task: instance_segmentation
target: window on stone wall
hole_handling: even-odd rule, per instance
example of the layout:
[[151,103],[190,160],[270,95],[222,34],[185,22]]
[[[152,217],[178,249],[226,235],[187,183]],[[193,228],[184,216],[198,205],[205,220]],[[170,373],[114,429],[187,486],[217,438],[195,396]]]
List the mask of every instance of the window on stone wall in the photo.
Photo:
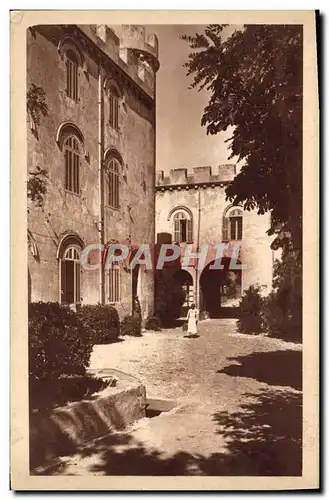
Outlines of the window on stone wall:
[[119,94],[117,90],[113,85],[109,89],[109,122],[111,126],[112,127],[117,130],[119,129]]
[[63,256],[60,262],[60,271],[61,303],[70,304],[75,304],[80,303],[80,275],[81,271],[80,264],[80,250],[75,246],[69,246],[65,251]]
[[119,265],[113,263],[109,270],[109,294],[108,299],[110,303],[116,303],[120,302],[120,269]]
[[184,211],[180,211],[175,214],[173,219],[174,223],[174,241],[178,243],[193,243],[192,220]]
[[65,162],[65,190],[78,194],[80,193],[80,147],[78,137],[71,135],[65,139],[63,147]]
[[223,232],[222,237],[223,241],[232,241],[242,240],[243,230],[243,213],[241,209],[237,208],[233,208],[227,212],[223,218]]
[[73,50],[68,50],[66,53],[66,92],[68,96],[75,101],[78,101],[79,81],[79,65],[77,56]]
[[108,161],[107,168],[107,191],[108,201],[107,199],[108,204],[111,208],[118,209],[119,207],[119,197],[120,175],[120,163],[115,159],[113,158]]

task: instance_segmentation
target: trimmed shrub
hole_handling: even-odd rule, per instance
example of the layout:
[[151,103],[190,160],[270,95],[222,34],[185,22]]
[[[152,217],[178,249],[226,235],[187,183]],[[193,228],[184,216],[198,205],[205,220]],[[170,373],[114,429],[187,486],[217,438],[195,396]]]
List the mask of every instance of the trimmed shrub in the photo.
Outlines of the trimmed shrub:
[[145,325],[145,329],[148,330],[157,331],[161,331],[161,324],[160,319],[156,316],[151,316],[146,319]]
[[260,288],[256,286],[252,285],[244,292],[240,304],[239,318],[237,323],[238,331],[242,333],[257,334],[261,333],[263,329],[262,309],[264,300],[260,293]]
[[78,376],[80,375],[75,375],[71,376],[62,376],[61,378],[53,380],[35,380],[33,381],[30,393],[30,404],[32,409],[49,409],[67,404],[67,403],[84,399],[88,399],[94,394],[104,389],[110,385],[115,385],[115,381],[104,380],[100,378],[88,375]]
[[99,305],[85,305],[78,309],[77,314],[79,320],[86,330],[91,343],[94,344],[105,344],[115,342],[117,341],[120,333],[120,322],[118,312],[113,306],[107,305]]
[[302,338],[302,327],[301,323],[302,319],[302,301],[301,297],[286,293],[282,293],[282,289],[278,291],[269,293],[269,296],[264,299],[264,323],[266,332],[271,336],[288,340],[301,342]]
[[29,370],[30,380],[47,380],[59,378],[62,375],[84,375],[89,364],[92,348],[92,344],[83,325],[79,323],[77,315],[69,307],[61,305],[57,303],[30,303],[28,311],[29,347]]
[[123,319],[121,323],[121,335],[124,336],[126,335],[131,336],[141,336],[141,323],[140,319],[136,316],[128,315],[126,315]]

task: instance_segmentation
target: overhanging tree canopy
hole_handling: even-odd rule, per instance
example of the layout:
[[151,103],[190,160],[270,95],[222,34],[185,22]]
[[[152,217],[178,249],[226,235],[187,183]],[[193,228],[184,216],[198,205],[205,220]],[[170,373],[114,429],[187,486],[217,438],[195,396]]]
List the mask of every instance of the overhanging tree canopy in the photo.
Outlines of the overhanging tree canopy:
[[190,55],[187,63],[188,73],[194,76],[192,87],[200,90],[207,87],[211,94],[209,102],[203,113],[201,125],[206,126],[207,134],[216,134],[233,125],[234,130],[230,140],[231,158],[236,156],[243,164],[240,172],[226,191],[228,199],[236,204],[241,202],[247,210],[257,208],[260,215],[270,210],[272,224],[270,232],[274,232],[278,227],[290,231],[295,250],[301,249],[302,183],[302,27],[295,25],[250,25],[235,30],[231,36],[224,38],[223,31],[226,25],[208,25],[204,33],[193,36],[182,36],[194,50]]

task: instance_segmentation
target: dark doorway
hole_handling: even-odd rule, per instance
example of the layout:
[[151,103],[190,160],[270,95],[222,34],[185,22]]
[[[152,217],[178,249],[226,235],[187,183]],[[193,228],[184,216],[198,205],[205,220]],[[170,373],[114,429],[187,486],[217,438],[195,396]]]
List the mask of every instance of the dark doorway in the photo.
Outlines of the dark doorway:
[[176,296],[179,297],[180,305],[179,303],[180,311],[180,318],[186,317],[188,309],[194,302],[194,294],[193,279],[190,273],[185,270],[181,269],[174,273],[173,277],[175,284],[175,288],[181,290],[181,293]]
[[223,269],[210,269],[211,266],[214,265],[215,261],[210,262],[203,270],[200,277],[200,286],[201,290],[200,299],[200,305],[201,309],[207,311],[211,318],[228,317],[236,317],[237,313],[239,299],[241,296],[241,271],[230,269],[230,258],[222,258],[220,263],[224,266]]
[[140,305],[140,281],[139,283],[140,277],[140,265],[138,264],[136,265],[135,265],[132,271],[132,313],[136,312]]

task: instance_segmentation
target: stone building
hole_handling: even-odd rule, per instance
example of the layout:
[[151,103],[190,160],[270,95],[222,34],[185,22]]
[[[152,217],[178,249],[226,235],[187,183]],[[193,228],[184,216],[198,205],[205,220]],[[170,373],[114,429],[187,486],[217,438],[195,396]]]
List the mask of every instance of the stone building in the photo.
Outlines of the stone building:
[[[270,247],[271,239],[266,233],[270,223],[269,214],[259,215],[254,211],[244,211],[242,207],[231,205],[225,198],[225,188],[233,179],[236,174],[236,166],[231,164],[219,165],[215,174],[210,167],[196,167],[191,174],[185,168],[171,170],[167,177],[162,170],[157,172],[156,187],[156,223],[157,243],[178,243],[181,248],[181,256],[173,262],[168,262],[163,271],[163,276],[174,284],[182,287],[185,295],[181,315],[185,314],[188,306],[193,302],[201,309],[207,310],[210,316],[218,316],[224,313],[224,306],[236,306],[242,291],[253,284],[261,286],[264,293],[270,292],[272,282],[273,252]],[[188,268],[183,261],[187,243],[194,244],[191,248],[192,252],[200,252],[203,244],[211,245],[207,252],[203,268],[198,270],[197,260],[190,259]],[[219,261],[215,244],[227,244]],[[219,269],[211,269],[217,260],[223,268]]]
[[[27,29],[27,70],[28,126],[27,135],[28,149],[27,166],[29,176],[41,168],[48,171],[47,190],[42,207],[28,201],[28,253],[29,300],[34,301],[57,301],[75,306],[79,304],[113,303],[121,316],[131,312],[134,295],[138,294],[144,317],[153,311],[154,291],[153,273],[136,270],[132,272],[122,265],[106,271],[101,265],[99,270],[83,270],[80,261],[81,250],[88,244],[106,245],[114,241],[137,245],[154,242],[155,180],[155,100],[156,72],[159,68],[157,36],[146,37],[144,27],[129,25],[38,25]],[[47,105],[40,113],[40,101]]]

